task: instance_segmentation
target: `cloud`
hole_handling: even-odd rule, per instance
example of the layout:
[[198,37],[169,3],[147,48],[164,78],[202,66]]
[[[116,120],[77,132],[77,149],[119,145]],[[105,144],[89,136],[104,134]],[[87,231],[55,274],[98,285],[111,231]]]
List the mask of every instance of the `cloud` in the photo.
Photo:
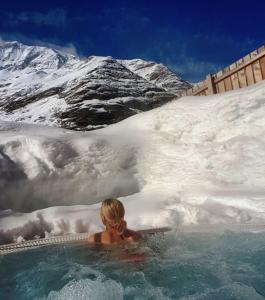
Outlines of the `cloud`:
[[222,64],[214,63],[210,61],[203,60],[199,60],[193,57],[184,56],[180,56],[178,60],[180,62],[176,63],[173,63],[169,61],[167,62],[166,63],[170,69],[181,75],[184,79],[187,79],[192,82],[196,82],[205,79],[206,75],[211,73],[215,73],[224,67],[224,65]]
[[61,53],[71,55],[73,55],[77,57],[82,57],[82,53],[78,53],[77,49],[74,44],[74,43],[70,42],[66,43],[62,43],[56,39],[52,41],[48,40],[50,41],[41,40],[37,38],[33,37],[29,37],[17,32],[9,33],[1,33],[0,31],[0,42],[11,41],[17,41],[27,45],[37,46],[41,46],[55,49]]
[[[173,42],[168,42],[161,37],[161,41],[155,44],[151,44],[150,47],[140,54],[139,57],[148,60],[156,61],[165,65],[170,69],[182,77],[182,78],[191,82],[197,82],[203,80],[207,74],[216,72],[223,68],[224,64],[220,61],[214,61],[209,58],[206,51],[205,55],[198,55],[197,50],[192,51],[188,51],[188,42],[184,42],[184,38],[180,39],[177,39]],[[192,46],[195,48],[195,45]]]
[[[114,5],[104,6],[98,11],[89,10],[76,12],[60,9],[55,9],[41,12],[37,11],[33,12],[26,11],[16,14],[2,13],[2,22],[1,26],[6,33],[5,39],[17,40],[23,43],[34,45],[41,45],[51,47],[67,53],[77,55],[76,44],[79,56],[81,51],[87,55],[109,55],[119,58],[128,59],[137,57],[162,63],[181,75],[184,79],[194,82],[204,79],[207,74],[215,72],[243,56],[256,48],[257,40],[251,38],[246,35],[241,36],[235,35],[231,32],[224,32],[218,28],[214,27],[206,31],[201,31],[196,26],[176,25],[171,24],[162,19],[158,21],[150,8],[144,7],[137,9],[129,7],[123,4],[116,7]],[[46,25],[45,30],[40,30],[39,25]],[[24,32],[24,36],[17,32]],[[7,34],[7,31],[15,32]]]
[[206,75],[215,73],[242,57],[251,51],[255,49],[255,45],[256,41],[247,37],[243,39],[237,39],[228,35],[220,35],[215,34],[209,35],[204,35],[199,34],[192,36],[192,40],[187,40],[182,42],[183,46],[178,55],[178,58],[172,61],[172,55],[166,63],[174,70],[190,80],[194,82],[205,79]]
[[37,40],[35,40],[35,44],[41,46],[52,48],[57,50],[62,53],[67,54],[73,55],[77,57],[80,57],[74,44],[73,43],[69,43],[62,45],[55,44],[53,43],[45,42]]
[[183,78],[191,82],[195,82],[203,80],[210,73],[214,74],[256,48],[257,41],[246,36],[243,38],[234,37],[227,34],[217,34],[215,31],[210,34],[197,34],[185,33],[175,28],[165,28],[161,27],[152,37],[154,38],[148,40],[148,47],[146,47],[146,43],[142,41],[146,48],[139,52],[139,57],[148,60],[153,60],[164,64],[177,73]]
[[18,14],[9,13],[8,15],[8,19],[9,23],[16,25],[17,25],[21,23],[29,23],[39,25],[45,25],[58,27],[65,26],[66,24],[66,12],[62,9],[53,9],[55,10],[50,10],[46,12],[36,12],[38,11],[33,12],[25,11]]

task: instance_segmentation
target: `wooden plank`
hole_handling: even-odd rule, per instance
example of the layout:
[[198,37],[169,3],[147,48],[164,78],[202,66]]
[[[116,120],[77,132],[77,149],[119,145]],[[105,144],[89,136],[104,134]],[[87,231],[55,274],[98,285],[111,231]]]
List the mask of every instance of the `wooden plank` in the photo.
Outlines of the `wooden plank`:
[[223,74],[222,70],[218,72],[215,74],[215,76],[216,78],[221,77]]
[[244,62],[242,58],[240,59],[236,62],[237,67],[239,67],[244,64]]
[[245,69],[241,69],[238,73],[239,81],[240,88],[245,87],[247,86],[247,82],[246,78]]
[[216,85],[217,94],[221,93],[219,83],[214,84]]
[[238,73],[235,73],[231,75],[231,78],[233,90],[241,88],[240,87],[239,82]]
[[201,90],[197,91],[194,95],[199,96],[205,95],[206,94],[206,90]]
[[229,65],[227,68],[226,66],[223,70],[223,74],[228,74],[230,71]]
[[265,57],[264,57],[260,59],[260,64],[262,76],[263,81],[265,78]]
[[236,66],[236,63],[234,63],[230,65],[230,69],[231,71],[236,68],[237,64]]
[[246,77],[247,81],[247,85],[251,85],[255,83],[254,76],[252,69],[252,65],[248,65],[245,69]]
[[217,94],[221,92],[220,91],[218,83],[215,84],[216,88]]
[[[252,69],[255,83],[261,80],[262,76],[261,72],[260,67],[259,61],[257,61],[252,64]],[[251,58],[255,58],[258,54],[258,50],[255,50],[250,53]]]
[[[231,80],[232,90],[240,88],[239,87],[238,77],[237,73],[232,73],[234,74],[231,74],[230,78]],[[234,63],[230,65],[230,68],[231,72],[237,67],[236,63]]]
[[203,90],[199,91],[196,95],[197,96],[205,96],[207,91],[208,90]]
[[232,73],[237,72],[238,72],[243,69],[248,65],[257,61],[263,57],[265,57],[265,52],[261,52],[263,53],[259,53],[256,57],[251,58],[251,60],[247,62],[244,62],[243,59],[241,59],[236,62],[237,66],[236,68],[228,73],[218,77],[215,79],[215,83],[219,83],[218,82],[223,80],[232,74]]
[[257,49],[258,51],[258,53],[261,53],[265,51],[265,46],[264,45]]
[[216,94],[216,90],[214,80],[214,78],[212,74],[209,74],[207,77],[206,81],[207,87],[207,95],[209,95]]
[[207,89],[207,87],[204,83],[202,86],[194,90],[195,91],[191,94],[196,95],[197,95],[201,93],[203,91]]
[[225,90],[228,91],[232,90],[233,89],[232,86],[231,78],[229,77],[228,77],[224,79]]
[[258,54],[258,50],[255,50],[251,52],[250,55],[251,58],[256,57]]
[[221,93],[226,91],[225,88],[224,81],[220,81],[218,84],[219,88],[219,92]]
[[255,62],[252,66],[254,75],[255,82],[258,82],[262,80],[262,76],[260,62],[259,61]]
[[[265,46],[263,46],[258,49],[253,51],[229,66],[218,72],[212,76],[212,85],[217,93],[220,93],[231,90],[236,89],[250,85],[262,80],[265,79]],[[209,84],[209,80],[203,82],[200,86],[196,86],[193,90],[193,95],[201,95],[210,94],[211,91],[207,88]]]
[[250,61],[251,58],[249,53],[248,55],[247,53],[247,55],[243,57],[243,61],[246,62]]

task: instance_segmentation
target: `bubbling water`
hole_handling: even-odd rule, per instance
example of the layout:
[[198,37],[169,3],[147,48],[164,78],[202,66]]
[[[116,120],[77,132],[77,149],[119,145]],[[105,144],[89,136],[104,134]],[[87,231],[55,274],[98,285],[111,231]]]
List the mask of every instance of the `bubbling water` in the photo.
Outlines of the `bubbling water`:
[[[205,233],[201,232],[193,233],[181,233],[171,232],[164,235],[154,235],[132,250],[128,249],[95,248],[86,245],[52,246],[0,257],[0,288],[3,298],[10,299],[61,299],[164,299],[241,299],[245,300],[264,299],[265,295],[265,247],[264,243],[265,233],[236,233],[227,231],[223,233]],[[140,262],[123,260],[124,252],[126,256],[131,251],[145,253],[146,259]]]

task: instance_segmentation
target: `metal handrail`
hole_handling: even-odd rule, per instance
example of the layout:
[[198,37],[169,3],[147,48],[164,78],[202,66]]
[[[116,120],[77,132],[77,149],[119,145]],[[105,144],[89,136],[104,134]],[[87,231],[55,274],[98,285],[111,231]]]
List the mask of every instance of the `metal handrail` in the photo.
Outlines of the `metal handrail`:
[[[156,228],[140,230],[138,232],[142,234],[151,234],[164,233],[169,231],[174,230],[179,233],[198,232],[214,232],[223,231],[227,230],[237,232],[261,232],[265,231],[265,224],[250,224],[246,223],[244,224],[214,224],[196,225],[178,226],[175,228],[164,227],[160,228]],[[35,248],[43,246],[74,243],[79,242],[88,243],[89,233],[79,233],[77,234],[73,234],[33,240],[28,241],[24,241],[20,243],[14,243],[2,245],[0,247],[0,255],[4,255],[7,254]]]

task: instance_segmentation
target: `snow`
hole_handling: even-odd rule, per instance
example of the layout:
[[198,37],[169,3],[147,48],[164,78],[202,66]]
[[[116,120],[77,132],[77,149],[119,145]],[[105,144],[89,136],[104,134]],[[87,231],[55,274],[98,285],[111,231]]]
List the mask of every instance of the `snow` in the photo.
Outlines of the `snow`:
[[61,112],[65,110],[68,106],[64,99],[61,99],[56,96],[51,96],[53,97],[48,97],[35,102],[29,104],[25,107],[20,108],[11,113],[7,113],[3,111],[0,111],[0,119],[4,121],[15,121],[36,124],[40,124],[50,126],[59,126],[58,122],[58,118],[55,116],[57,112]]
[[188,89],[187,82],[185,82],[177,75],[162,64],[158,64],[152,61],[147,61],[140,59],[133,59],[129,60],[118,60],[121,64],[130,70],[134,73],[160,87],[177,94],[182,90],[182,87],[186,86],[183,90]]
[[[190,85],[163,65],[138,59],[132,60],[118,60],[111,57],[91,56],[85,59],[61,53],[51,48],[35,46],[29,46],[16,42],[0,42],[0,119],[44,125],[59,126],[71,129],[90,129],[96,126],[102,127],[107,124],[116,122],[140,111],[144,111],[170,100]],[[100,110],[94,109],[92,101],[98,101]],[[114,104],[115,106],[106,111],[102,109]],[[58,99],[50,101],[50,96]],[[82,116],[82,123],[79,116],[79,112]],[[55,115],[52,110],[57,111]],[[53,102],[55,107],[52,109]]]
[[[0,241],[8,237],[15,240],[22,237],[80,232],[94,232],[102,227],[99,217],[100,201],[107,197],[118,197],[124,202],[126,209],[126,219],[130,227],[136,229],[161,226],[200,225],[208,226],[215,224],[265,224],[265,81],[250,87],[218,95],[202,97],[184,97],[153,110],[136,115],[109,127],[91,132],[75,132],[57,128],[23,124],[1,121],[0,126],[0,179],[4,192],[1,196]],[[10,179],[4,169],[7,165],[12,175]]]
[[47,69],[47,70],[52,69],[54,70],[58,68],[69,59],[73,59],[70,55],[62,54],[55,50],[50,48],[38,46],[28,46],[15,41],[9,42],[0,42],[0,69],[6,68],[10,70],[16,70],[24,68],[31,68],[33,67],[40,70]]
[[[80,61],[73,66],[71,65],[66,65],[62,68],[61,68],[47,77],[47,81],[43,86],[42,88],[43,90],[57,86],[60,86],[69,82],[67,81],[75,80],[77,81],[82,80],[82,77],[86,76],[87,73],[92,71],[101,66],[105,64],[106,57],[97,56],[93,56],[88,59],[86,62]],[[70,71],[69,67],[74,67],[74,69]],[[70,83],[73,84],[73,82]]]

